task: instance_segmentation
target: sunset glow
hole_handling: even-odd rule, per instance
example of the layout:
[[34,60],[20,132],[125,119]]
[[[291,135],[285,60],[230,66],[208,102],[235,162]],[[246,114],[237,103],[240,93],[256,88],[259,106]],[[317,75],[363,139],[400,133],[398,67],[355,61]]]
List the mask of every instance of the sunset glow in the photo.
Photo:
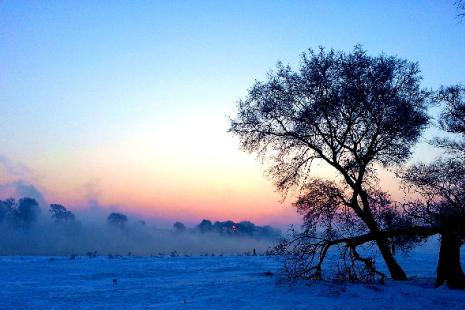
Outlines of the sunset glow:
[[[443,1],[429,1],[427,6],[419,2],[389,2],[376,6],[369,2],[356,1],[351,6],[339,1],[330,3],[301,1],[231,2],[157,2],[134,5],[97,2],[85,5],[76,0],[52,6],[40,1],[29,2],[5,1],[0,4],[0,106],[2,113],[0,125],[0,183],[9,184],[20,181],[34,186],[48,203],[60,202],[73,210],[85,210],[93,200],[104,208],[114,209],[171,223],[176,220],[195,223],[204,218],[215,220],[249,220],[261,224],[274,224],[284,227],[299,220],[289,198],[283,202],[264,172],[264,168],[255,157],[240,150],[238,141],[227,132],[229,125],[228,116],[235,115],[237,99],[244,97],[255,79],[262,80],[278,60],[296,66],[300,52],[320,45],[346,50],[358,42],[372,54],[384,52],[419,62],[423,74],[425,87],[436,87],[442,84],[465,82],[465,66],[457,66],[465,56],[464,33],[465,23],[456,23],[454,7]],[[415,158],[427,158],[433,151],[423,144]],[[14,185],[2,187],[2,198],[14,194]],[[393,180],[386,177],[383,182],[388,182],[395,195],[400,195]],[[316,173],[331,176],[329,168],[316,166]],[[383,17],[373,12],[384,11]]]

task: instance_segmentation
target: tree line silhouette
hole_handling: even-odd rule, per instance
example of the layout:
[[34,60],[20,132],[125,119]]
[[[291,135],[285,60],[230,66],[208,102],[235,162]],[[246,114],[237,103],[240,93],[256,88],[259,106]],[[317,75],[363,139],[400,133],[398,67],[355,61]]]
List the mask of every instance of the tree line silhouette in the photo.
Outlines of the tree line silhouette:
[[277,239],[281,237],[281,231],[272,227],[268,225],[264,226],[259,226],[249,221],[242,221],[237,223],[230,220],[226,221],[217,221],[213,223],[209,220],[204,219],[194,228],[202,233],[212,233],[210,232],[218,233],[222,235],[233,236],[245,236],[263,238]]
[[[251,237],[261,239],[269,239],[276,240],[281,237],[281,231],[268,225],[264,226],[260,226],[248,221],[235,222],[230,220],[212,222],[204,218],[199,224],[191,228],[187,228],[185,224],[181,222],[175,222],[172,228],[175,233],[180,233],[203,234],[212,233],[227,237]],[[0,225],[5,225],[15,229],[24,229],[32,226],[38,221],[41,211],[38,202],[32,198],[25,197],[18,200],[11,198],[4,200],[0,200]],[[64,206],[59,204],[50,204],[49,209],[50,217],[55,224],[70,228],[77,228],[80,224],[73,212],[69,210]],[[106,221],[109,226],[121,230],[125,230],[127,226],[128,218],[125,214],[117,212],[112,212],[107,216]],[[146,225],[145,221],[140,220],[136,223],[143,226]]]

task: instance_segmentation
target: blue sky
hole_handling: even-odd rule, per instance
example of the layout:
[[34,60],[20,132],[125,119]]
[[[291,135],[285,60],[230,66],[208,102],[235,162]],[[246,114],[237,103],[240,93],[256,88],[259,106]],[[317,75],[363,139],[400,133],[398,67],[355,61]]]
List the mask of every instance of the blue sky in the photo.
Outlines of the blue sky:
[[[290,214],[278,204],[279,199],[252,157],[238,150],[237,142],[226,133],[228,126],[226,115],[234,113],[236,100],[244,95],[255,79],[260,80],[280,60],[295,66],[301,53],[308,48],[322,46],[348,51],[358,43],[374,55],[382,52],[419,62],[426,87],[465,82],[465,21],[459,22],[453,1],[350,1],[276,1],[1,1],[0,6],[0,135],[1,156],[29,168],[32,172],[20,177],[35,183],[49,200],[57,199],[69,204],[84,204],[88,184],[97,184],[100,199],[108,203],[120,203],[145,212],[170,216],[188,213],[194,217],[210,211],[217,217],[248,217],[271,220]],[[11,181],[19,176],[7,176],[4,168],[3,181]],[[188,193],[181,201],[177,192]],[[224,205],[222,213],[214,207],[220,204]],[[254,205],[258,211],[247,213]]]

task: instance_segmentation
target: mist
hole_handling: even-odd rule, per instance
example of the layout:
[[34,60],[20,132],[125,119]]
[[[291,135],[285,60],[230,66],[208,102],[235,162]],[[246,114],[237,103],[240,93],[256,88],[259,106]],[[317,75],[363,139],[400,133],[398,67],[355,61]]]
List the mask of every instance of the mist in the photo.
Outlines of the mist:
[[[71,211],[60,205],[55,214],[36,199],[29,198],[0,200],[0,255],[112,255],[143,255],[246,255],[254,253],[260,254],[265,252],[280,237],[280,232],[268,226],[261,227],[247,221],[236,223],[229,221],[213,223],[207,220],[202,221],[199,225],[192,227],[186,227],[179,222],[171,228],[159,228],[151,222],[147,222],[139,217],[133,217],[102,208],[95,200],[89,209],[75,214]],[[43,202],[43,196],[32,187],[22,183],[18,184]]]

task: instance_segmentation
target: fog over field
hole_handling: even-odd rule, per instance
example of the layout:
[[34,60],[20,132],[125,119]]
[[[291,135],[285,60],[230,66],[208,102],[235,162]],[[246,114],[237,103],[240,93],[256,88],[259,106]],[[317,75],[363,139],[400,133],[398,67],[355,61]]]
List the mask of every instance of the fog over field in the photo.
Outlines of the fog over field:
[[247,221],[236,223],[231,221],[215,222],[205,220],[193,227],[187,227],[180,221],[161,228],[139,217],[111,211],[100,206],[97,201],[90,201],[91,207],[74,213],[63,206],[55,204],[53,209],[47,205],[43,196],[34,186],[26,183],[5,184],[3,187],[14,187],[16,196],[25,195],[32,198],[10,199],[0,200],[0,235],[9,237],[0,238],[0,255],[138,255],[210,255],[253,254],[254,248],[256,253],[263,253],[280,237],[280,231],[268,226],[261,227]]
[[0,1],[0,310],[176,309],[377,310],[465,310],[465,0],[382,1],[221,1]]
[[225,255],[251,253],[256,249],[257,253],[262,253],[274,243],[270,240],[247,237],[235,237],[225,236],[215,233],[178,233],[165,229],[158,229],[144,226],[134,223],[123,230],[102,224],[87,223],[74,227],[57,227],[43,222],[30,228],[24,229],[12,229],[2,225],[0,229],[0,235],[9,237],[0,239],[0,255],[85,255],[89,252],[95,252],[99,255],[141,255],[177,254],[182,255],[201,255],[206,254]]

